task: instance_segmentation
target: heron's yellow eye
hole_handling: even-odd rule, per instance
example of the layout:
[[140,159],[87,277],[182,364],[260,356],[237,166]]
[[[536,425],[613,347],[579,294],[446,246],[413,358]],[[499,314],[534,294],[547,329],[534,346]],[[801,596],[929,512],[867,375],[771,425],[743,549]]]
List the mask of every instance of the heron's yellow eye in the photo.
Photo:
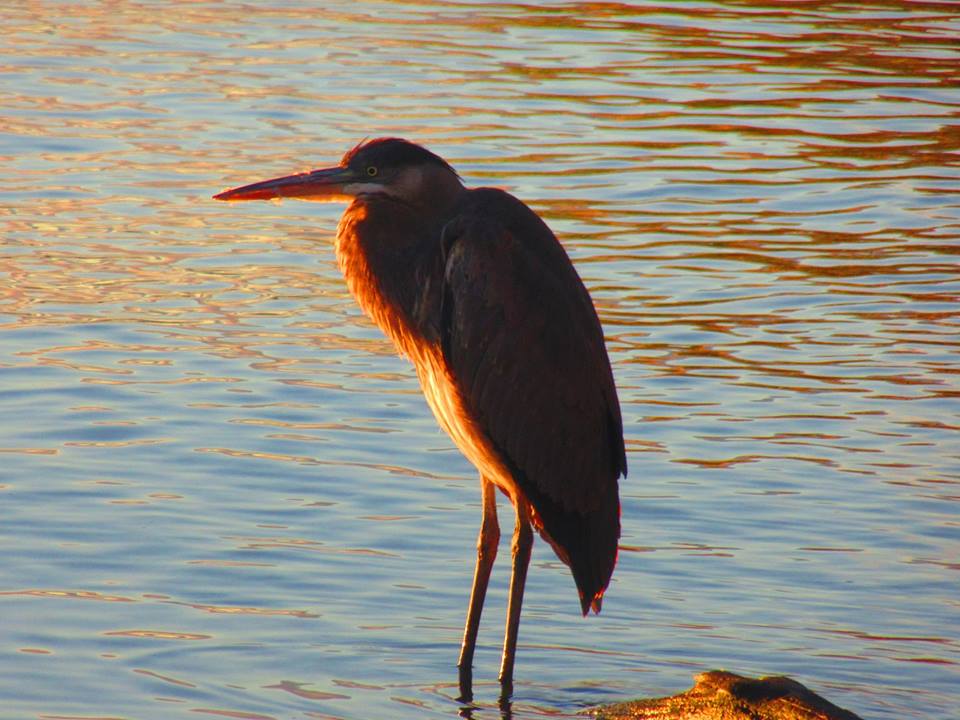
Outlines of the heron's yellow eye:
[[370,177],[374,177],[378,175],[378,171],[377,167],[373,166],[368,166],[366,169],[366,174]]

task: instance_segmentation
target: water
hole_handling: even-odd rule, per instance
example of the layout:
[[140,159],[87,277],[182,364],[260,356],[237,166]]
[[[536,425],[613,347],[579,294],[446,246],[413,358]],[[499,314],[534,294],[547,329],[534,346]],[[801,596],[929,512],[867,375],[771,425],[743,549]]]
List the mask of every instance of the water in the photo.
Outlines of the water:
[[[493,184],[518,193],[546,218],[572,254],[599,307],[623,404],[631,472],[622,486],[624,532],[619,564],[601,616],[582,620],[570,575],[541,543],[536,545],[522,622],[513,718],[570,717],[589,704],[679,692],[704,668],[790,675],[868,718],[944,718],[960,703],[958,315],[960,28],[955,5],[937,2],[592,4],[414,3],[157,3],[9,3],[2,8],[2,104],[0,111],[0,398],[0,716],[7,718],[399,718],[456,717],[455,664],[480,512],[475,473],[434,425],[410,369],[354,306],[336,269],[331,244],[339,207],[303,203],[226,205],[209,200],[224,187],[330,163],[363,136],[409,136],[450,159],[471,185]],[[476,660],[476,719],[498,718],[496,677],[508,563],[495,568]]]

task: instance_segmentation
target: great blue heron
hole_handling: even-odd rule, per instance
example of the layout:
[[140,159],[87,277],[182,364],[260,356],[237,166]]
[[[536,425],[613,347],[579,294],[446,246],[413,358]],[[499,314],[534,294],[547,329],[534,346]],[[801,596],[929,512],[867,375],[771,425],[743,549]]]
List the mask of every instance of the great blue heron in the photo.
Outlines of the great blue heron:
[[482,517],[475,574],[458,665],[462,696],[471,698],[472,662],[481,612],[499,541],[495,487],[510,499],[516,514],[506,630],[499,678],[505,695],[511,692],[522,599],[535,528],[573,573],[583,613],[598,611],[616,561],[620,524],[618,479],[627,472],[621,414],[601,326],[589,295],[561,244],[540,217],[511,194],[492,188],[467,189],[447,161],[420,146],[394,137],[362,143],[346,153],[336,167],[272,179],[221,192],[215,199],[232,201],[292,197],[350,202],[337,229],[336,255],[348,287],[364,311],[414,364],[426,399],[439,423],[480,472],[482,493]]

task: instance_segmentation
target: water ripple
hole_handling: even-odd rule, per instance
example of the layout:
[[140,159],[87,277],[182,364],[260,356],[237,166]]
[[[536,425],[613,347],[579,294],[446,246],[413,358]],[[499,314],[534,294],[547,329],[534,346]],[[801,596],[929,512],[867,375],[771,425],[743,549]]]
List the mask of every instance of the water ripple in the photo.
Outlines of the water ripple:
[[[451,677],[480,509],[472,470],[434,426],[410,371],[349,299],[331,252],[338,209],[299,203],[228,206],[208,201],[223,186],[330,163],[363,136],[407,135],[449,158],[470,184],[504,186],[530,203],[559,234],[596,299],[623,401],[632,476],[623,485],[623,553],[602,616],[581,622],[565,568],[539,547],[527,595],[513,717],[571,717],[587,703],[679,691],[694,672],[714,667],[794,675],[867,718],[943,717],[957,706],[958,412],[960,177],[956,170],[960,23],[948,2],[626,4],[366,1],[310,7],[287,4],[9,4],[0,9],[4,103],[0,116],[0,390],[6,419],[0,431],[3,566],[1,650],[17,653],[0,680],[6,709],[19,717],[448,717],[459,710]],[[495,574],[477,658],[477,720],[501,717],[494,677],[506,578]]]

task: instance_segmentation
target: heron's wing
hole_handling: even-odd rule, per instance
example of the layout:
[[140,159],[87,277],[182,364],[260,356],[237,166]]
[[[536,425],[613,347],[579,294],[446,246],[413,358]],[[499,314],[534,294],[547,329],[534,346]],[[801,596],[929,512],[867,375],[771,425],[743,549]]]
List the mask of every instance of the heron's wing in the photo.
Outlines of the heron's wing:
[[444,229],[445,262],[440,334],[445,359],[473,417],[513,470],[527,495],[545,496],[568,512],[590,513],[604,506],[616,506],[617,478],[626,472],[621,415],[599,320],[586,290],[561,245],[544,223],[527,207],[508,194],[493,190],[474,190],[471,201]]

